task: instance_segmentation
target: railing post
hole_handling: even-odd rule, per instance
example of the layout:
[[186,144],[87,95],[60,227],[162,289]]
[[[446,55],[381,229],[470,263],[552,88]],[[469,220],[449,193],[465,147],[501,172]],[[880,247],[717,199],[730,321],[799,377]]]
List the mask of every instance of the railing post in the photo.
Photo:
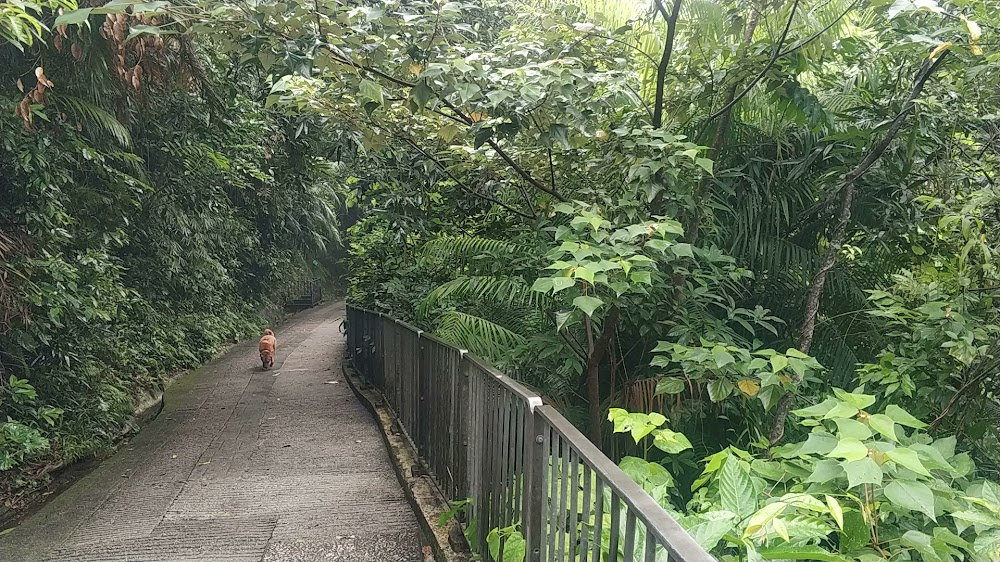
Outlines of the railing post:
[[544,488],[544,465],[547,461],[543,448],[545,423],[536,410],[543,403],[539,397],[529,398],[524,427],[526,433],[524,437],[525,447],[524,472],[525,484],[522,508],[522,531],[526,541],[525,558],[526,562],[541,562],[540,550],[544,536],[544,515],[546,511],[546,500]]
[[471,394],[469,365],[465,358],[466,350],[460,350],[456,370],[457,388],[455,401],[455,423],[459,436],[456,442],[457,455],[460,459],[459,468],[456,472],[456,477],[459,499],[473,498],[472,471],[473,458],[470,453],[474,436],[474,419],[472,413],[472,406],[473,398]]

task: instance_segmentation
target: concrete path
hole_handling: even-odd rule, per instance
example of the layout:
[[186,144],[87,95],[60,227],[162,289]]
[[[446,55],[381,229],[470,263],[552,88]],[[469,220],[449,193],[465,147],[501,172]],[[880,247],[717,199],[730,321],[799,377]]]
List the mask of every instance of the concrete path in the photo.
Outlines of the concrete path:
[[164,411],[125,447],[13,531],[0,538],[0,562],[408,562],[421,560],[418,525],[393,471],[376,424],[345,383],[339,365],[346,344],[338,329],[345,308],[342,302],[306,311],[276,330],[279,346],[274,370],[262,372],[254,340],[241,345],[219,359],[178,380],[166,393]]

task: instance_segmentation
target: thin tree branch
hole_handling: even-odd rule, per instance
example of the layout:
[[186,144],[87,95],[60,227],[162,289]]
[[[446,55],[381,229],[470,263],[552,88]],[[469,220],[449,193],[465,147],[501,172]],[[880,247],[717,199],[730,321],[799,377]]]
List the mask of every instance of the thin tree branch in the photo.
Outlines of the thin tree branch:
[[705,120],[703,127],[728,111],[751,91],[764,77],[777,61],[780,55],[780,49],[786,39],[799,4],[799,0],[795,0],[792,6],[787,22],[770,59],[764,67],[750,83],[737,95],[731,100]]
[[852,11],[860,4],[860,0],[855,0],[851,5],[832,22],[823,28],[779,54],[778,57],[783,57],[799,50],[819,37],[831,29]]
[[651,64],[656,65],[657,61],[648,53],[644,51],[639,47],[621,39],[606,35],[595,33],[590,33],[589,36],[597,38],[609,40],[623,45],[637,52],[650,61]]
[[661,0],[655,0],[656,7],[666,20],[667,30],[663,50],[660,61],[657,67],[656,89],[654,99],[652,124],[654,128],[660,128],[662,123],[665,83],[667,70],[670,62],[676,31],[676,27],[682,0],[673,0],[673,5],[669,15]]
[[537,216],[527,214],[488,195],[476,191],[471,188],[449,171],[447,167],[434,156],[426,151],[411,139],[406,136],[398,135],[394,135],[398,138],[402,140],[422,154],[426,158],[430,160],[463,190],[472,195],[498,205],[511,212],[528,219],[533,219]]

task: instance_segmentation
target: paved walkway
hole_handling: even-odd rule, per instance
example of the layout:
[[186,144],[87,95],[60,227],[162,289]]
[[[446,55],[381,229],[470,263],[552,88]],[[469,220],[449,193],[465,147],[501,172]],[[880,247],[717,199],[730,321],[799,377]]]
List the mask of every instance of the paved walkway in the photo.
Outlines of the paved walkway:
[[221,358],[178,380],[167,393],[163,412],[124,448],[0,540],[0,562],[408,562],[421,560],[417,522],[395,476],[375,422],[344,382],[339,363],[346,343],[338,329],[345,307],[341,302],[305,311],[277,330],[279,346],[274,370],[262,372],[254,340],[239,346]]

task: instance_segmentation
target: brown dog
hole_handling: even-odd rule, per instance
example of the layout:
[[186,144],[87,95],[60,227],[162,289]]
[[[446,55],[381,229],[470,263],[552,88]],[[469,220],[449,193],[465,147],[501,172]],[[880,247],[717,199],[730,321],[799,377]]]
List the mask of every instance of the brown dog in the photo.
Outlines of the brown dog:
[[265,370],[273,366],[277,342],[272,330],[266,329],[263,336],[260,341],[259,346],[259,351],[263,369]]

